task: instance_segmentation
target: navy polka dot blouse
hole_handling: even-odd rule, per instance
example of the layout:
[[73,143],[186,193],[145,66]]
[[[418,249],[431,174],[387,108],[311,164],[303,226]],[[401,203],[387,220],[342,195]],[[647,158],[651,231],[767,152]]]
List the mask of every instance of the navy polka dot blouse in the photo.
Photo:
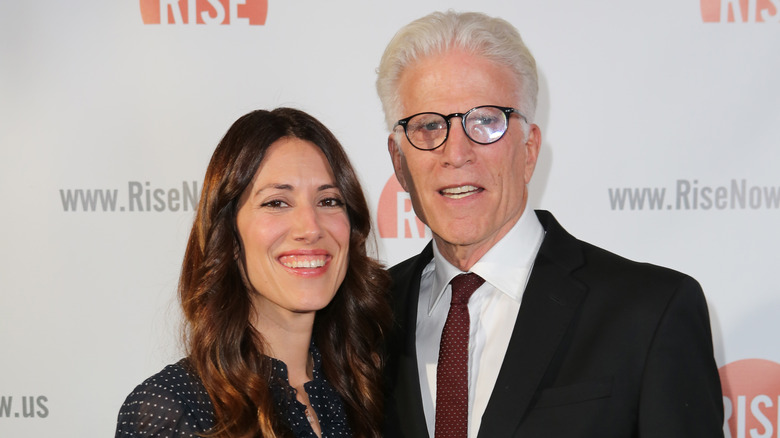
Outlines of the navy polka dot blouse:
[[[215,425],[214,409],[210,399],[200,379],[187,364],[187,358],[167,366],[160,372],[144,381],[127,397],[119,412],[115,438],[146,437],[174,438],[199,437]],[[321,369],[321,357],[315,346],[311,350],[314,361],[313,380],[303,384],[311,404],[318,417],[323,437],[352,437],[342,400],[325,378]],[[295,437],[304,438],[317,437],[305,416],[305,406],[296,400],[296,390],[289,385],[286,365],[282,362],[272,358],[273,374],[271,389],[277,408],[277,413],[285,419]]]

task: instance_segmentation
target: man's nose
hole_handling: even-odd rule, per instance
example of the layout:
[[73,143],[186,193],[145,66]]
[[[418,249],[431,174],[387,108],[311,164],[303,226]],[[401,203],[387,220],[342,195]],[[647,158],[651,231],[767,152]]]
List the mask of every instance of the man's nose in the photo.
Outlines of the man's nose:
[[446,166],[450,166],[458,168],[468,163],[473,162],[476,157],[474,147],[478,145],[472,141],[466,134],[460,118],[452,118],[450,121],[450,128],[448,137],[442,146],[442,164]]

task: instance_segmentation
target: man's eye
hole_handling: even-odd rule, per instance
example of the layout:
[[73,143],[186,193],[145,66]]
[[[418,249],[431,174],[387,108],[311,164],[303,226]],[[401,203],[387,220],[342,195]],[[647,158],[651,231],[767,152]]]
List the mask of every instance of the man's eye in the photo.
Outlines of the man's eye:
[[409,124],[408,129],[409,131],[413,132],[424,131],[422,132],[438,131],[446,128],[446,122],[441,119],[437,117],[419,117],[414,120]]
[[472,118],[471,122],[476,125],[492,125],[498,123],[498,119],[495,117],[488,116],[484,116],[482,117],[478,117]]

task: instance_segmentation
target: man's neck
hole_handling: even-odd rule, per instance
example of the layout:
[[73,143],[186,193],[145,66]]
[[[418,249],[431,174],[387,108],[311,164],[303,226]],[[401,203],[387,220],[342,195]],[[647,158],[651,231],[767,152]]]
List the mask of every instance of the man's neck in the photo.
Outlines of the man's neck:
[[442,256],[450,263],[465,273],[492,247],[492,243],[489,245],[462,245],[452,244],[441,239],[434,234],[437,246]]
[[519,221],[520,217],[506,223],[501,228],[491,235],[481,241],[465,245],[447,242],[434,232],[433,235],[437,248],[440,253],[448,262],[462,271],[467,272],[475,264],[494,246],[510,231],[515,224]]

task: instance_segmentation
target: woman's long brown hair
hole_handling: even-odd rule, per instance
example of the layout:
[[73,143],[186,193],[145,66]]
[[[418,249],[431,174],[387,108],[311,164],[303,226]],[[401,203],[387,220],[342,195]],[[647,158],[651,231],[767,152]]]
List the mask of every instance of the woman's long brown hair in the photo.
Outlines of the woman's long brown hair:
[[366,241],[370,234],[371,221],[368,207],[357,177],[340,143],[324,125],[303,111],[287,108],[279,108],[272,111],[257,110],[241,117],[232,125],[216,148],[207,169],[197,213],[189,238],[180,276],[179,295],[185,318],[185,338],[190,364],[203,382],[215,408],[216,426],[207,436],[229,437],[288,436],[290,431],[275,411],[269,385],[271,366],[265,352],[263,338],[250,324],[253,291],[242,275],[241,246],[236,224],[236,216],[241,196],[250,183],[268,148],[279,139],[293,137],[308,141],[319,147],[326,156],[345,202],[351,228],[348,266],[345,279],[331,303],[316,314],[313,337],[322,355],[324,374],[343,399],[352,432],[359,437],[378,437],[382,418],[382,354],[379,350],[392,316],[386,296],[388,276],[379,264],[366,254]]

